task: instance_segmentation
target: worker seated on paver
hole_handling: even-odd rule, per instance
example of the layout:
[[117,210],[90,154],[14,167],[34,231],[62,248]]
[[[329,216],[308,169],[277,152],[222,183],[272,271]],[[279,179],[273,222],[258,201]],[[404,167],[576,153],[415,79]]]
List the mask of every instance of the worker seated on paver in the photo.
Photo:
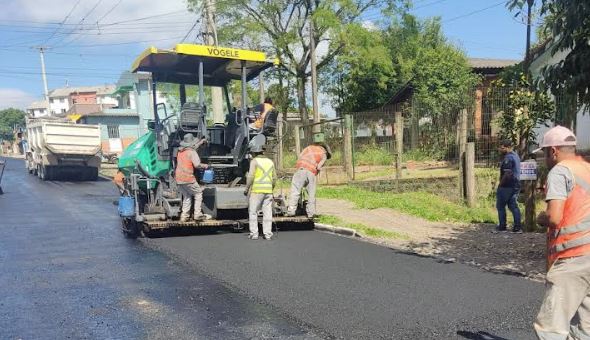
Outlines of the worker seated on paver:
[[250,129],[260,132],[262,130],[267,113],[273,110],[273,102],[270,97],[266,97],[263,103],[255,106],[253,111],[259,113],[254,116],[254,122],[249,125]]
[[276,176],[275,167],[273,161],[263,155],[263,148],[262,144],[256,144],[250,146],[250,152],[253,158],[250,163],[244,195],[249,195],[249,238],[253,240],[257,240],[259,236],[258,223],[258,212],[262,209],[263,219],[262,223],[264,239],[271,240],[272,236],[272,217],[273,189],[276,183]]
[[212,217],[202,213],[201,205],[203,196],[201,187],[199,185],[194,174],[195,169],[207,169],[208,165],[201,162],[196,150],[207,141],[206,139],[198,140],[191,134],[187,133],[184,137],[180,144],[178,151],[175,175],[176,182],[178,186],[178,191],[183,197],[180,221],[185,222],[189,220],[192,202],[194,198],[194,220],[204,220],[209,219]]
[[313,137],[313,143],[304,149],[299,156],[296,165],[296,171],[293,175],[287,213],[288,216],[295,216],[302,189],[305,187],[307,188],[308,196],[306,211],[308,217],[313,218],[316,212],[316,195],[317,177],[327,159],[331,159],[331,151],[328,145],[325,144],[325,139],[323,133],[316,133]]

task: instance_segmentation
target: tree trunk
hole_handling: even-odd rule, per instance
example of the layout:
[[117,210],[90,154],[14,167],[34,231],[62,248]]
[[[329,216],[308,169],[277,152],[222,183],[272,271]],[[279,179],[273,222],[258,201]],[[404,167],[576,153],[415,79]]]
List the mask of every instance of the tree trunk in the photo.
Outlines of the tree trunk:
[[299,111],[301,119],[302,126],[306,126],[304,129],[304,134],[303,138],[305,141],[305,145],[307,145],[311,139],[311,132],[310,134],[311,129],[305,125],[309,125],[309,117],[306,102],[306,78],[305,74],[297,76],[297,92]]

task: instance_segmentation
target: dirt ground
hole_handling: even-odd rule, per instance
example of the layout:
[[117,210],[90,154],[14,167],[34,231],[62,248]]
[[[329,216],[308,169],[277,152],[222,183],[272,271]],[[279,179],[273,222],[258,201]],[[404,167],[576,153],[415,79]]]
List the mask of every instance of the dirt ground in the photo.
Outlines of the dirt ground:
[[479,224],[475,225],[448,223],[436,223],[400,213],[391,209],[381,208],[372,210],[364,209],[356,209],[352,203],[344,200],[328,199],[318,199],[318,213],[336,216],[349,223],[359,223],[372,227],[396,232],[405,235],[407,239],[389,239],[365,238],[370,241],[393,248],[426,256],[433,256],[443,261],[466,263],[490,271],[522,276],[538,281],[542,281],[545,273],[545,235],[538,233],[515,234],[509,233],[493,233],[494,225]]

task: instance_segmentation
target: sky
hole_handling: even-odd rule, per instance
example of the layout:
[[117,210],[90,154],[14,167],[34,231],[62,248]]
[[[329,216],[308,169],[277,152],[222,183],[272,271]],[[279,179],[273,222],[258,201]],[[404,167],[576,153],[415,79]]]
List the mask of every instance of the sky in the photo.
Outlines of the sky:
[[[187,11],[186,0],[147,1],[140,0],[3,0],[3,9],[0,13],[0,109],[8,107],[26,108],[32,101],[41,99],[43,95],[39,47],[48,47],[44,55],[49,89],[67,86],[80,86],[116,83],[121,72],[129,69],[135,57],[150,45],[167,48],[184,39],[194,41],[201,28],[198,15]],[[505,8],[504,1],[492,0],[415,0],[412,12],[421,18],[441,16],[443,29],[449,40],[457,45],[470,57],[506,59],[523,59],[526,27]],[[380,19],[378,11],[369,11],[361,18],[367,22]],[[328,100],[322,95],[322,112],[332,112]]]

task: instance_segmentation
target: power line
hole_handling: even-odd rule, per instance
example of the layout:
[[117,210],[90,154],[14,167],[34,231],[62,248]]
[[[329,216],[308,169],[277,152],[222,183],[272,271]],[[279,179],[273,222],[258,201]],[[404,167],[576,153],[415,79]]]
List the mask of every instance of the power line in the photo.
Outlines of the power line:
[[44,44],[47,44],[55,35],[63,26],[69,18],[73,12],[77,7],[81,0],[78,0],[71,9],[62,21],[60,25],[54,30],[50,37],[46,40]]
[[487,7],[470,12],[459,16],[454,17],[450,19],[442,21],[442,23],[446,23],[454,21],[473,15],[490,9],[496,7],[505,3],[505,0],[503,0],[499,2]]
[[[98,0],[94,6],[83,16],[79,23],[80,24],[82,24],[95,9],[101,4],[103,0]],[[78,39],[80,37],[78,36],[71,39],[71,40],[64,43],[63,46],[65,46]],[[72,33],[76,31],[79,27],[80,26],[75,26],[70,33]],[[65,38],[61,40],[63,41],[62,42],[66,39]]]
[[122,1],[123,0],[119,0],[116,4],[109,9],[105,14],[96,21],[96,25],[97,24],[110,14],[115,8],[119,6],[119,5]]

